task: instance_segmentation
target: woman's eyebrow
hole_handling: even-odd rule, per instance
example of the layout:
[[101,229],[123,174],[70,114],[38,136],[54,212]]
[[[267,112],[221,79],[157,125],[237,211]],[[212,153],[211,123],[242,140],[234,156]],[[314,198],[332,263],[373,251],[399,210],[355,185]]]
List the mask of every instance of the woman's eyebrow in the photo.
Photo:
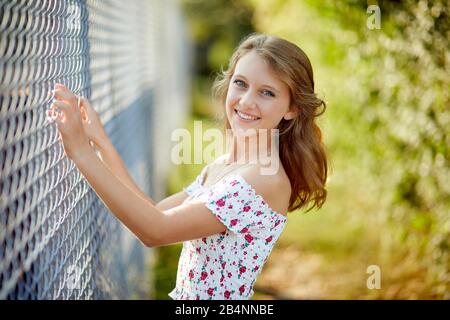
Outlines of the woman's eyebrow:
[[[279,93],[279,90],[270,85],[266,84],[261,85],[264,87],[267,87]],[[247,80],[246,77],[240,74],[235,74],[234,77],[240,77],[246,80]]]

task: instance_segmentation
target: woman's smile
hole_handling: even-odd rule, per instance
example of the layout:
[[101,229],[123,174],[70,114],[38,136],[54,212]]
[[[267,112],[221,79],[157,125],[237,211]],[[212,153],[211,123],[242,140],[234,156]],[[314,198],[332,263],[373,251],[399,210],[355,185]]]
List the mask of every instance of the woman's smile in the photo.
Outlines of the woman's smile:
[[242,112],[236,109],[234,110],[236,114],[238,119],[241,121],[246,123],[250,123],[255,122],[261,119],[262,118],[246,113]]

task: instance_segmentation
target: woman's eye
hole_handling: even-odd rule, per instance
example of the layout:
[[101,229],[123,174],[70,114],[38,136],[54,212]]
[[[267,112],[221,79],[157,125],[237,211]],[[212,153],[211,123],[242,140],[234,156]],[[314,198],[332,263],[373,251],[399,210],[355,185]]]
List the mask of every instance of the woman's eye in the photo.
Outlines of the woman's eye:
[[[235,83],[240,87],[244,87],[245,89],[246,85],[245,82],[241,80],[237,79],[232,82]],[[264,90],[262,91],[263,95],[270,97],[275,97],[275,96],[271,91],[267,90]]]
[[234,83],[235,83],[239,86],[245,86],[245,83],[243,81],[239,80],[235,80]]
[[272,92],[268,90],[264,90],[263,93],[264,95],[272,97],[276,97],[275,96]]

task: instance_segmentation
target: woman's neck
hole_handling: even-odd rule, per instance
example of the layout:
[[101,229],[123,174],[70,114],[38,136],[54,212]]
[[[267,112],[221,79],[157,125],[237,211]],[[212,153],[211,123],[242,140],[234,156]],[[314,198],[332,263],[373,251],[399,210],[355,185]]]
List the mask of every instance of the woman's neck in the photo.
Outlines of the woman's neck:
[[255,164],[266,168],[266,174],[273,174],[278,170],[279,162],[280,162],[278,148],[278,136],[276,131],[268,130],[259,130],[257,134],[247,136],[241,135],[230,134],[227,140],[227,150],[228,155],[224,162],[228,165],[235,164]]

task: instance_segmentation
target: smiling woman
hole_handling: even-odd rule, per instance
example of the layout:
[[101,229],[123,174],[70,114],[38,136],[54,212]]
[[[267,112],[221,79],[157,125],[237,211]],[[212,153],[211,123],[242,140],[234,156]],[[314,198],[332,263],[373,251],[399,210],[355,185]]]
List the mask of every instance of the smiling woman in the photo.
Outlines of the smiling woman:
[[314,204],[308,211],[315,207],[320,208],[326,200],[325,184],[327,177],[327,159],[320,129],[315,122],[315,118],[323,114],[326,108],[325,102],[318,98],[314,91],[314,83],[312,66],[306,54],[296,45],[279,37],[253,34],[243,40],[231,58],[228,69],[220,74],[213,86],[213,95],[224,108],[226,113],[225,128],[236,131],[250,128],[259,129],[278,129],[279,133],[280,160],[289,179],[292,191],[289,203],[289,211],[301,208],[310,202]]
[[232,77],[227,96],[226,103],[227,118],[231,119],[231,128],[236,129],[241,127],[248,128],[247,124],[250,124],[251,128],[258,129],[275,129],[281,120],[281,119],[290,120],[298,115],[298,110],[290,107],[290,94],[288,86],[272,71],[270,66],[257,52],[253,51],[240,58],[236,65],[235,75]]
[[[312,201],[319,208],[325,200],[326,158],[321,139],[320,131],[314,122],[319,107],[325,103],[315,97],[311,66],[308,59],[301,49],[286,40],[270,36],[254,34],[243,41],[232,57],[230,67],[222,81],[218,80],[215,87],[226,111],[226,121],[231,137],[228,153],[206,166],[194,182],[181,192],[166,199],[157,204],[141,191],[126,172],[123,166],[116,170],[120,158],[111,145],[88,101],[75,95],[65,86],[57,84],[53,92],[55,100],[51,110],[60,112],[55,118],[65,151],[113,214],[125,224],[146,246],[154,247],[183,242],[183,248],[179,262],[176,286],[168,295],[175,299],[248,299],[252,297],[254,284],[287,222],[287,213],[301,207]],[[268,174],[263,173],[261,163],[245,162],[247,158],[256,159],[254,152],[264,149],[273,161],[283,164]],[[263,140],[258,133],[249,148],[240,142],[263,130],[281,130],[280,141]],[[274,144],[280,145],[280,153],[271,151]],[[92,148],[92,142],[100,151],[100,158]]]

